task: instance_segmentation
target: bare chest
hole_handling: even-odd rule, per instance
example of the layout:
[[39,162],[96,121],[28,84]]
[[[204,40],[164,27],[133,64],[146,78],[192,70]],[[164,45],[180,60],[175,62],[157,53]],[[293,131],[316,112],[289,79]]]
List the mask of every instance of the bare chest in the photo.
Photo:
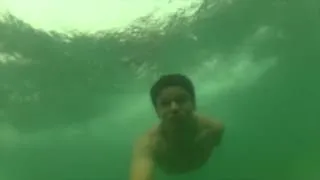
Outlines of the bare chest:
[[158,143],[155,151],[154,152],[154,158],[159,168],[160,168],[167,173],[182,173],[192,171],[197,169],[201,167],[209,159],[212,148],[206,145],[208,139],[202,138],[192,144],[187,146],[183,146],[171,147],[163,141]]

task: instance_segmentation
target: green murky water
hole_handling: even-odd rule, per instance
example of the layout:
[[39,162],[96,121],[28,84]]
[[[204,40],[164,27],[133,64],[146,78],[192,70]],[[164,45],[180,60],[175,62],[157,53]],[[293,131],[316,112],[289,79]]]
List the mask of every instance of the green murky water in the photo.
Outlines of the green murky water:
[[158,171],[155,180],[191,180],[195,179],[212,180],[320,180],[320,121],[319,94],[320,4],[316,1],[265,0],[167,1],[162,0],[100,1],[45,1],[0,0],[1,19],[0,24],[0,180],[124,180],[128,179],[131,146],[134,139],[157,121],[148,96],[150,85],[161,74],[173,72],[185,73],[192,78],[196,86],[198,107],[199,111],[222,120],[227,127],[222,147],[216,150],[209,163],[199,171],[181,176],[167,176]]

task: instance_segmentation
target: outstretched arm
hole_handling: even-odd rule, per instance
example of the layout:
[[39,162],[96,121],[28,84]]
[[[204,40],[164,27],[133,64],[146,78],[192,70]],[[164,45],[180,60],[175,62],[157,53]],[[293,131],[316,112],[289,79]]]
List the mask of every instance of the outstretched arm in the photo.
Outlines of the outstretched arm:
[[153,178],[154,164],[152,159],[152,155],[149,138],[147,137],[143,137],[135,144],[133,149],[133,153],[130,176],[130,180],[153,180]]

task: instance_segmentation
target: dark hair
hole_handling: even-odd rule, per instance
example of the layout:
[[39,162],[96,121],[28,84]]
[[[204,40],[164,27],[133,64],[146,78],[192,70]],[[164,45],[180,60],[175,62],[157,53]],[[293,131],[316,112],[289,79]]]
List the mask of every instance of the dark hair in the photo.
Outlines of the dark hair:
[[191,80],[187,77],[181,74],[167,74],[169,75],[164,75],[159,78],[152,87],[150,91],[150,94],[153,106],[156,106],[156,100],[159,94],[163,89],[168,87],[171,86],[179,86],[186,90],[191,95],[193,103],[195,103],[195,93],[194,86]]

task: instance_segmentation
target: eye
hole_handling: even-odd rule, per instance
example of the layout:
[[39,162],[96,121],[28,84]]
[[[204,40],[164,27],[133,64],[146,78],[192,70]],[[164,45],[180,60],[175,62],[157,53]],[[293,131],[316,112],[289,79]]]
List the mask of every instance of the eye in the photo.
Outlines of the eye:
[[160,103],[161,106],[168,106],[170,103],[170,101],[166,100],[162,100]]
[[176,98],[176,102],[179,104],[185,103],[188,99],[188,98],[184,96],[179,96],[181,97]]

